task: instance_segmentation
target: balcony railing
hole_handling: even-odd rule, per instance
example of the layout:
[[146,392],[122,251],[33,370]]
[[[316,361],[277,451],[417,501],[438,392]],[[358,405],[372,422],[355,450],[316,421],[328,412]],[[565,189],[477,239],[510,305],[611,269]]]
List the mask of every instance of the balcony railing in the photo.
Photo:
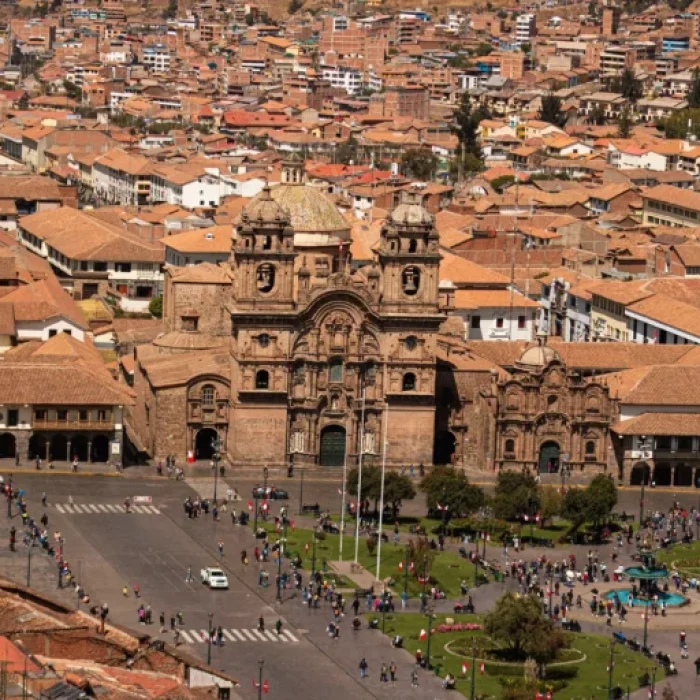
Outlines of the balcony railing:
[[79,420],[75,419],[69,420],[34,419],[31,427],[35,430],[95,430],[108,431],[113,429],[113,423],[111,419],[99,420]]

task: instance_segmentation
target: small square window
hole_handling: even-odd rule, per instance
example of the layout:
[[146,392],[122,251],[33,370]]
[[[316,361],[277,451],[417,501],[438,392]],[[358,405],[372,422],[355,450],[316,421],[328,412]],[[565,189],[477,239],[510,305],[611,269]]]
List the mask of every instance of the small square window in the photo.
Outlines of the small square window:
[[496,320],[496,328],[501,329],[504,327],[504,318],[502,317],[498,317]]

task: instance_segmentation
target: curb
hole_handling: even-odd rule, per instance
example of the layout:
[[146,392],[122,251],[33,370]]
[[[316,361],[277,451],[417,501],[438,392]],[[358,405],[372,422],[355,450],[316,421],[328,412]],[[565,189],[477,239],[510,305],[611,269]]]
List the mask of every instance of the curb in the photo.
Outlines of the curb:
[[76,473],[69,470],[49,470],[43,469],[41,470],[14,470],[8,473],[12,474],[13,478],[17,476],[27,476],[38,475],[42,476],[49,475],[65,476],[86,477],[100,477],[123,478],[123,473],[105,472],[92,472],[80,471]]

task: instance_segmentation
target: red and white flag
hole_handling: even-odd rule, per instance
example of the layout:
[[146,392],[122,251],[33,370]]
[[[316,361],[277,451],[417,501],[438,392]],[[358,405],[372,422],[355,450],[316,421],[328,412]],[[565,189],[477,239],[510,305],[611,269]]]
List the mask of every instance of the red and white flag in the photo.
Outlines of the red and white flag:
[[485,666],[484,662],[482,662],[479,667],[480,674],[483,675],[485,674]]
[[425,629],[421,629],[420,633],[419,634],[419,639],[420,641],[424,641],[426,639],[427,635],[427,633]]
[[463,662],[461,667],[462,669],[462,674],[465,675],[466,675],[467,672],[469,667],[467,663],[465,662]]
[[441,504],[437,503],[436,506],[437,510],[441,511],[442,512],[448,510],[449,510],[449,506],[442,506]]
[[249,511],[252,511],[253,509],[253,503],[252,501],[248,501],[248,507]]

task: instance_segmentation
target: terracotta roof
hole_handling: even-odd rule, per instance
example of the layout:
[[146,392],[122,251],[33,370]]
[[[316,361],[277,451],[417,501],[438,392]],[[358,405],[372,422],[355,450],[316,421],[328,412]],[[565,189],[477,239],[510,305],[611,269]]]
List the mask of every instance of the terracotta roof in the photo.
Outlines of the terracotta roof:
[[681,261],[686,267],[696,267],[700,266],[700,245],[687,243],[687,244],[677,245],[673,246]]
[[[230,373],[230,357],[228,353],[215,354],[205,351],[174,355],[160,355],[140,361],[141,366],[153,387],[177,386],[188,382],[191,378],[202,375],[219,375],[227,378]],[[140,354],[137,350],[137,360]]]
[[491,308],[495,307],[502,308],[509,308],[512,303],[514,309],[531,308],[539,308],[541,304],[524,296],[518,292],[513,292],[511,298],[511,292],[507,289],[460,289],[455,292],[455,307],[458,309],[472,309]]
[[11,336],[15,336],[16,330],[13,305],[0,303],[0,335]]
[[700,406],[700,394],[696,390],[700,377],[700,365],[674,365],[656,365],[636,368],[608,375],[606,380],[613,394],[619,397],[622,404],[660,406]]
[[233,274],[230,267],[211,263],[203,263],[182,268],[169,266],[173,284],[183,283],[198,284],[232,284]]
[[107,223],[85,211],[66,207],[55,210],[44,211],[21,218],[21,228],[44,240],[50,246],[69,258],[76,260],[118,261],[137,262],[162,262],[164,258],[164,250],[160,242],[151,243]]
[[458,286],[486,285],[497,286],[505,286],[510,282],[507,277],[459,256],[443,251],[443,258],[440,263],[440,281],[451,281]]
[[45,201],[60,201],[63,197],[62,190],[57,182],[47,177],[38,176],[22,176],[4,177],[0,178],[0,199],[15,199],[24,198],[32,200]]
[[700,434],[700,414],[686,413],[654,413],[645,413],[627,420],[619,421],[611,426],[611,430],[620,435],[684,436],[695,436]]
[[660,184],[641,193],[642,199],[651,199],[668,203],[677,206],[685,207],[695,211],[700,211],[700,192],[680,188],[670,185]]
[[628,311],[633,312],[650,319],[661,322],[671,327],[700,337],[700,308],[663,294],[655,294],[628,306]]
[[219,225],[203,229],[194,229],[169,236],[163,239],[163,246],[184,253],[219,253],[224,254],[231,251],[234,229],[229,225]]

